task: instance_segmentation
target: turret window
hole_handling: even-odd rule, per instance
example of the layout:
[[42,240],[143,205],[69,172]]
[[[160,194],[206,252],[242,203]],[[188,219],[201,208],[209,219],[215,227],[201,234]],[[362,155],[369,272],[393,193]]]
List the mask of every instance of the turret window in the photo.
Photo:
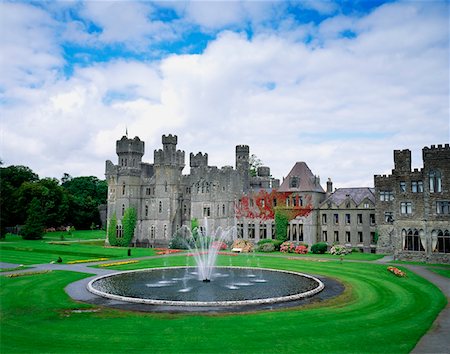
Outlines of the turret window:
[[158,207],[159,213],[162,213],[162,203],[163,202],[159,201],[159,209]]
[[125,195],[126,190],[126,186],[125,182],[123,182],[122,187],[122,195]]
[[429,182],[430,192],[442,192],[441,175],[440,171],[436,170],[431,170],[429,176]]
[[148,205],[145,205],[145,216],[148,217],[148,212],[149,210]]

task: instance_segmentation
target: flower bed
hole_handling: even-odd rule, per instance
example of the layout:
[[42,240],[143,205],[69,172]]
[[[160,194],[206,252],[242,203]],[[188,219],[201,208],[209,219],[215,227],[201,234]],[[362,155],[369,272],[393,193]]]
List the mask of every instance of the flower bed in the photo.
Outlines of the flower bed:
[[159,248],[155,248],[156,252],[157,250],[156,254],[159,255],[170,254],[182,252],[182,250],[175,249]]
[[138,263],[138,261],[136,260],[131,260],[129,261],[121,261],[110,263],[100,264],[99,267],[105,267],[116,266],[129,264]]
[[335,255],[344,255],[348,254],[352,252],[352,249],[347,247],[343,245],[334,245],[330,250],[330,254]]
[[307,245],[299,244],[289,241],[284,241],[280,246],[280,252],[285,253],[308,254],[308,247]]
[[395,267],[391,266],[387,267],[387,270],[392,273],[398,277],[406,277],[406,272],[403,271]]

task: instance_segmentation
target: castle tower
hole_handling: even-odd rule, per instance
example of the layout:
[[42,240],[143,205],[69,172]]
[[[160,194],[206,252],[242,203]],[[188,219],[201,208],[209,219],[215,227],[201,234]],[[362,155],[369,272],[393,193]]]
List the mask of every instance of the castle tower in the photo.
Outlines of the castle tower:
[[411,172],[411,152],[408,148],[404,150],[394,150],[394,170],[397,172],[407,172],[407,173]]
[[169,134],[170,135],[163,135],[162,138],[163,149],[155,150],[154,153],[154,162],[155,166],[168,166],[180,168],[180,172],[184,168],[185,164],[185,156],[184,151],[178,150],[176,149],[177,141],[177,136]]
[[243,184],[243,191],[246,192],[249,188],[250,173],[249,154],[249,145],[236,145],[236,169],[239,173],[241,177]]
[[129,139],[124,135],[120,140],[116,141],[116,152],[118,156],[118,166],[122,169],[139,169],[142,161],[142,157],[144,154],[144,142],[140,140],[137,136],[133,139]]

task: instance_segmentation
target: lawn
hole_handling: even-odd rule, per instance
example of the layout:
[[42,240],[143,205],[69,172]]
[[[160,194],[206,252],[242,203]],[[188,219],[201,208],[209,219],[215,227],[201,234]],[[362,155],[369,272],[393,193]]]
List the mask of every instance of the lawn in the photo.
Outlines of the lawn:
[[445,269],[432,267],[428,267],[427,269],[440,275],[445,277],[450,278],[450,269]]
[[[71,237],[66,237],[63,242],[55,233],[47,233],[42,240],[24,240],[20,237],[16,235],[8,234],[5,239],[0,242],[0,261],[11,263],[29,265],[34,264],[49,263],[57,260],[60,256],[65,264],[70,261],[83,260],[94,260],[100,258],[116,259],[121,258],[128,258],[128,248],[114,247],[104,247],[104,239],[105,235],[104,231],[97,231],[75,231]],[[131,252],[132,257],[139,257],[155,255],[155,249],[133,248]],[[100,243],[94,244],[90,240],[100,237]]]
[[[5,353],[119,353],[123,352],[132,353],[152,352],[157,353],[210,353],[214,352],[229,353],[345,353],[351,352],[368,353],[408,353],[428,329],[439,312],[446,304],[446,299],[436,287],[422,278],[409,271],[407,278],[399,278],[388,272],[385,265],[365,263],[302,260],[282,257],[238,256],[220,256],[218,262],[222,265],[248,265],[293,270],[338,278],[348,286],[346,292],[335,299],[302,308],[254,313],[217,315],[136,313],[96,307],[72,301],[63,290],[67,284],[87,276],[79,273],[56,271],[50,273],[12,278],[0,277],[1,311],[2,322],[1,339],[1,351]],[[144,266],[184,265],[191,262],[192,257],[172,256],[148,260],[120,267],[124,270]],[[72,312],[79,309],[95,309],[99,312]]]

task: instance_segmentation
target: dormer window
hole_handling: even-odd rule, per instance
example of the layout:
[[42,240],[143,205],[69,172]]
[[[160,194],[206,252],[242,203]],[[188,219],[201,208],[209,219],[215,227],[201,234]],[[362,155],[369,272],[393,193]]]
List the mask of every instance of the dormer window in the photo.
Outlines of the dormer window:
[[289,187],[292,188],[298,188],[299,186],[299,178],[295,176],[293,176],[292,178],[291,176],[289,183],[290,183]]

